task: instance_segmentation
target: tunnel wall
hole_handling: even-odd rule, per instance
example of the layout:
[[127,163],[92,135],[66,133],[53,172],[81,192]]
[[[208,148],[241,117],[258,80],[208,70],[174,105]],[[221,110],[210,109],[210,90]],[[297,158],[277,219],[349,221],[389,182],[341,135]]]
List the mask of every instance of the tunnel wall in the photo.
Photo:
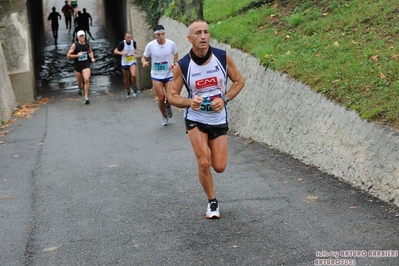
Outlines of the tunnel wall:
[[103,0],[104,16],[104,25],[106,33],[112,46],[112,47],[116,47],[118,43],[122,40],[125,32],[129,30],[129,24],[127,20],[127,0],[120,0],[121,4],[115,4],[115,1]]
[[17,105],[14,92],[13,91],[11,82],[8,73],[6,65],[6,61],[4,55],[2,47],[2,45],[0,45],[0,124],[1,126],[1,121],[8,121],[10,118],[14,109]]
[[31,40],[31,50],[34,79],[35,79],[35,86],[34,90],[36,91],[37,87],[37,81],[39,77],[40,73],[41,66],[43,61],[43,48],[45,44],[45,38],[46,38],[45,34],[43,16],[44,18],[43,9],[44,11],[43,5],[43,1],[27,1],[26,3],[29,25],[29,33]]
[[1,23],[4,27],[0,31],[0,38],[3,43],[4,58],[5,58],[7,69],[14,93],[16,101],[19,103],[29,102],[33,100],[36,86],[35,87],[34,64],[31,53],[31,37],[29,34],[29,25],[28,14],[25,1],[23,0],[13,0],[11,5],[7,2],[2,2],[2,8],[0,11],[3,16]]
[[[139,90],[151,89],[152,87],[151,70],[149,66],[145,68],[142,66],[141,59],[145,48],[147,44],[154,39],[153,32],[150,25],[146,21],[146,14],[139,7],[134,4],[130,4],[128,13],[129,15],[128,19],[130,23],[129,29],[133,34],[133,39],[136,41],[138,52],[139,57],[137,61],[137,72],[136,83]],[[149,63],[152,58],[148,58]]]

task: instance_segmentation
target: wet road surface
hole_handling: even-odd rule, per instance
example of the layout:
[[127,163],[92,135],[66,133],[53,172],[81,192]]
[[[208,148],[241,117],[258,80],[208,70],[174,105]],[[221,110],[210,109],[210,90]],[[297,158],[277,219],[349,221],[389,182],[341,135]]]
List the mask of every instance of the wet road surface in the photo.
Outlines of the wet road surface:
[[[62,6],[58,7],[61,2],[57,1],[56,11],[62,15],[62,20],[59,21],[58,41],[56,45],[52,35],[50,22],[46,21],[46,27],[48,32],[43,57],[43,61],[40,72],[40,77],[38,91],[38,96],[49,96],[55,93],[62,93],[66,94],[73,93],[78,93],[78,88],[73,68],[73,60],[67,59],[66,55],[72,43],[72,36],[73,28],[70,32],[66,28],[61,10]],[[113,54],[114,47],[112,47],[106,36],[106,34],[102,26],[102,14],[94,13],[90,8],[86,8],[93,18],[93,26],[89,27],[94,40],[88,35],[88,41],[91,43],[96,62],[91,64],[91,95],[120,91],[123,90],[123,82],[122,73],[120,69],[119,57]],[[94,11],[102,10],[90,3],[94,1],[79,1],[80,10],[85,6],[92,7]],[[49,1],[46,11],[50,12],[53,2]]]

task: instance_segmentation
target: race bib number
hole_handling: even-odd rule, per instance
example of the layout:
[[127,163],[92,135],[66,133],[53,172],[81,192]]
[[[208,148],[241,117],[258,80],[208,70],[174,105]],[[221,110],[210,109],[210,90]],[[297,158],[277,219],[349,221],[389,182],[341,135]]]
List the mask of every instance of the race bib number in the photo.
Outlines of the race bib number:
[[201,105],[200,110],[202,112],[208,113],[212,113],[216,112],[212,109],[211,105],[211,101],[212,102],[208,96],[206,99],[205,97]]
[[87,52],[84,52],[78,59],[78,61],[84,61],[88,60],[88,56]]
[[157,72],[165,72],[169,71],[169,67],[168,62],[155,62],[153,68],[154,66],[153,70]]
[[209,96],[207,96],[203,97],[203,101],[200,108],[200,111],[206,113],[215,113],[211,106],[212,101],[216,98],[220,98],[220,94],[217,95]]
[[128,63],[132,63],[135,59],[134,55],[129,55],[125,57],[125,61]]

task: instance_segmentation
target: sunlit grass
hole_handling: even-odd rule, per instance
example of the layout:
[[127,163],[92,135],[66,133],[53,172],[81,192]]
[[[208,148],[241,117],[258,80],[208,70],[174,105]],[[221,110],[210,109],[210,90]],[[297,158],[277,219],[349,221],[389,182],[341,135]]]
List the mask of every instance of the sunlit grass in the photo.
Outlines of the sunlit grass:
[[255,56],[266,66],[272,69],[285,72],[296,79],[308,85],[314,90],[323,94],[330,99],[358,112],[364,119],[375,121],[399,128],[399,44],[399,23],[396,18],[399,11],[399,2],[366,0],[362,1],[322,1],[316,6],[313,1],[303,1],[297,6],[282,7],[274,4],[266,4],[256,8],[250,8],[245,12],[237,15],[237,10],[243,10],[246,5],[250,5],[252,1],[205,1],[205,19],[215,23],[210,23],[212,37]]
[[231,16],[236,16],[238,11],[242,8],[254,1],[252,0],[242,0],[238,1],[224,0],[205,0],[204,3],[204,16],[209,23],[216,22],[217,22],[221,20],[225,20],[227,18]]

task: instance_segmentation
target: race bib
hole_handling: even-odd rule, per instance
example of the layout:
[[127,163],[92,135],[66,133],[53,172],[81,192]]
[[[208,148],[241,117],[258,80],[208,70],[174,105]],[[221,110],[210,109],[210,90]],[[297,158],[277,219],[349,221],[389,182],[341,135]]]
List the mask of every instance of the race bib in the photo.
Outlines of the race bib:
[[216,98],[220,98],[221,96],[220,94],[216,94],[218,95],[208,96],[203,97],[203,101],[200,108],[200,111],[206,113],[215,113],[211,106],[212,101]]
[[87,52],[84,52],[78,59],[78,61],[84,61],[88,60],[88,56]]
[[135,59],[134,55],[127,55],[125,58],[126,63],[132,63]]
[[155,62],[153,66],[153,70],[157,72],[165,72],[169,71],[169,66],[167,61],[163,62]]

